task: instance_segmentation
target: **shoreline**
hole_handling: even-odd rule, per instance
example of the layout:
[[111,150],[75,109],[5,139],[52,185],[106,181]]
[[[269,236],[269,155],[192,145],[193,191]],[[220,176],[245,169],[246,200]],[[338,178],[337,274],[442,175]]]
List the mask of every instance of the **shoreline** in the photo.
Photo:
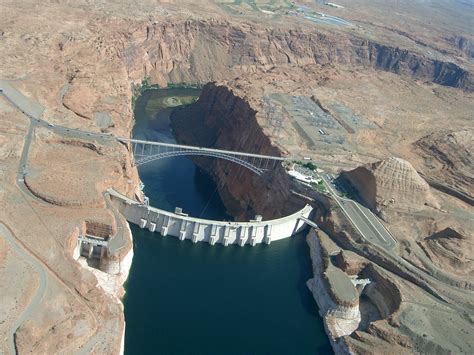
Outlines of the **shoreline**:
[[129,223],[125,220],[125,224],[130,237],[131,245],[130,251],[126,255],[123,260],[129,258],[130,260],[127,266],[126,270],[123,275],[123,279],[121,281],[121,286],[123,290],[123,293],[120,299],[120,302],[122,306],[123,322],[123,328],[121,341],[121,345],[119,354],[122,355],[124,354],[125,338],[126,323],[125,319],[124,308],[123,298],[125,297],[126,291],[124,287],[129,275],[133,261],[134,252],[133,245],[133,235]]
[[319,312],[323,322],[325,332],[335,354],[351,354],[349,346],[345,341],[344,337],[353,333],[357,328],[361,320],[361,315],[358,303],[350,305],[348,304],[344,305],[338,300],[333,299],[331,290],[327,283],[326,273],[327,269],[326,263],[322,254],[324,248],[321,244],[319,233],[311,229],[306,236],[306,242],[312,263],[312,269],[313,277],[307,281],[307,286],[317,304]]
[[76,260],[82,268],[92,273],[97,281],[96,287],[100,288],[106,295],[110,296],[113,301],[120,306],[123,321],[121,325],[122,329],[119,354],[124,355],[125,329],[126,327],[123,298],[125,297],[126,291],[124,287],[129,275],[133,261],[134,252],[133,245],[133,236],[129,224],[125,219],[124,227],[125,226],[127,232],[124,232],[129,236],[130,244],[130,248],[126,254],[118,258],[118,261],[110,260],[108,264],[109,268],[113,269],[118,266],[116,273],[108,272],[89,266],[84,258],[81,257]]

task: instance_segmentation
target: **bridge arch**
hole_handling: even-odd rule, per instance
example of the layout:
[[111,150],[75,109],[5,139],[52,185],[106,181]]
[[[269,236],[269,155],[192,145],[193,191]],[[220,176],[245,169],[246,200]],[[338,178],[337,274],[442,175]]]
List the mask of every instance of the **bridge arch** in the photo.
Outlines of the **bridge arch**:
[[179,151],[162,152],[157,154],[146,156],[141,157],[135,160],[135,165],[137,166],[161,159],[182,156],[205,156],[217,158],[222,159],[233,162],[242,166],[250,170],[259,176],[263,174],[265,169],[257,168],[256,166],[249,162],[239,158],[238,157],[223,153],[206,151],[196,150],[183,150]]

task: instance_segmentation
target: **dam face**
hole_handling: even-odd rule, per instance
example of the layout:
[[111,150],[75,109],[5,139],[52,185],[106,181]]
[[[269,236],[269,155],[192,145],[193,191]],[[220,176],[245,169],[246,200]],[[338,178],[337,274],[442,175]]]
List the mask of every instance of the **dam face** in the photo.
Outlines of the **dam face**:
[[111,199],[128,221],[137,225],[141,228],[146,228],[151,232],[158,232],[163,236],[171,235],[183,240],[189,239],[194,243],[202,241],[207,242],[212,245],[219,243],[225,246],[235,244],[242,246],[249,244],[253,246],[262,243],[270,244],[274,240],[278,240],[288,238],[304,230],[306,224],[302,219],[308,218],[312,211],[312,207],[308,205],[293,214],[280,218],[264,221],[258,216],[253,220],[245,222],[221,221],[191,217],[181,212],[171,212],[138,203],[112,190],[108,190]]
[[[151,354],[196,353],[209,354],[246,353],[299,354],[332,353],[315,301],[306,286],[306,281],[312,277],[311,261],[304,234],[297,234],[293,237],[252,246],[249,242],[242,247],[216,243],[213,247],[203,238],[204,243],[192,243],[193,226],[189,225],[189,233],[183,241],[171,236],[171,227],[165,237],[161,236],[162,217],[155,226],[155,233],[149,230],[151,219],[147,218],[143,229],[138,225],[144,214],[131,227],[134,240],[134,259],[126,285],[126,295],[124,299],[126,324],[125,341],[125,354]],[[232,222],[232,217],[228,216],[218,195],[216,186],[207,174],[201,171],[186,157],[156,161],[139,167],[140,177],[145,185],[144,192],[150,199],[150,205],[172,214],[176,207],[180,207],[192,218]],[[134,138],[174,140],[166,124],[167,109],[150,109],[168,96],[189,96],[188,92],[158,90],[146,93],[136,102],[135,115],[137,121],[134,132]]]

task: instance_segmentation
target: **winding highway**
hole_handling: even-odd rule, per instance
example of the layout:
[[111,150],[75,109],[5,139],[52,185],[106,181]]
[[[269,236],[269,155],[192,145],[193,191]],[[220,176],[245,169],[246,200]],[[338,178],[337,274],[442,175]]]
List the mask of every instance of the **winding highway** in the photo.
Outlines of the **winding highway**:
[[[49,123],[41,118],[44,111],[42,107],[25,96],[4,80],[0,80],[0,95],[6,99],[11,105],[26,116],[30,122],[24,142],[17,173],[17,185],[21,192],[27,196],[40,202],[45,202],[34,195],[28,188],[25,183],[25,177],[28,173],[28,157],[34,130],[37,127],[44,127],[63,136],[85,140],[90,140],[115,141],[115,137],[109,135],[83,131],[55,125]],[[32,312],[38,307],[43,298],[47,284],[47,278],[45,268],[41,263],[18,246],[14,236],[4,224],[0,222],[0,235],[5,238],[14,250],[28,262],[39,274],[39,285],[33,298],[26,308],[11,327],[8,342],[9,352],[12,354],[17,354],[17,350],[15,344],[15,333],[24,321],[30,317]],[[114,248],[117,250],[122,248],[127,244],[123,235],[124,228],[120,217],[107,198],[106,199],[107,207],[111,208],[116,219],[117,229],[117,233],[112,240],[118,238],[114,242]],[[90,353],[95,346],[100,342],[100,336],[96,333],[84,345],[81,353]],[[93,316],[96,323],[97,317]],[[64,282],[58,277],[61,283]],[[79,302],[84,303],[80,299]]]
[[15,108],[26,116],[30,121],[26,137],[25,138],[19,166],[17,173],[18,186],[23,193],[34,199],[44,202],[33,194],[28,188],[25,183],[25,177],[28,173],[28,160],[29,152],[34,130],[37,127],[44,127],[60,135],[67,137],[85,140],[91,140],[114,141],[116,137],[106,134],[88,132],[52,124],[42,119],[44,110],[43,107],[26,97],[12,86],[8,81],[0,80],[0,94]]

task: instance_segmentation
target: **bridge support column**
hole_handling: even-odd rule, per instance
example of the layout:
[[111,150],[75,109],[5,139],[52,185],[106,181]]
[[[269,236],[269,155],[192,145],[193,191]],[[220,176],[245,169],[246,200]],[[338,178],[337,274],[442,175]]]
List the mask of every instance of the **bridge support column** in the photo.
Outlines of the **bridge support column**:
[[145,228],[146,224],[147,224],[147,220],[142,218],[143,219],[140,219],[139,227],[141,228]]
[[197,243],[198,239],[198,235],[194,233],[193,232],[192,241],[193,243]]

